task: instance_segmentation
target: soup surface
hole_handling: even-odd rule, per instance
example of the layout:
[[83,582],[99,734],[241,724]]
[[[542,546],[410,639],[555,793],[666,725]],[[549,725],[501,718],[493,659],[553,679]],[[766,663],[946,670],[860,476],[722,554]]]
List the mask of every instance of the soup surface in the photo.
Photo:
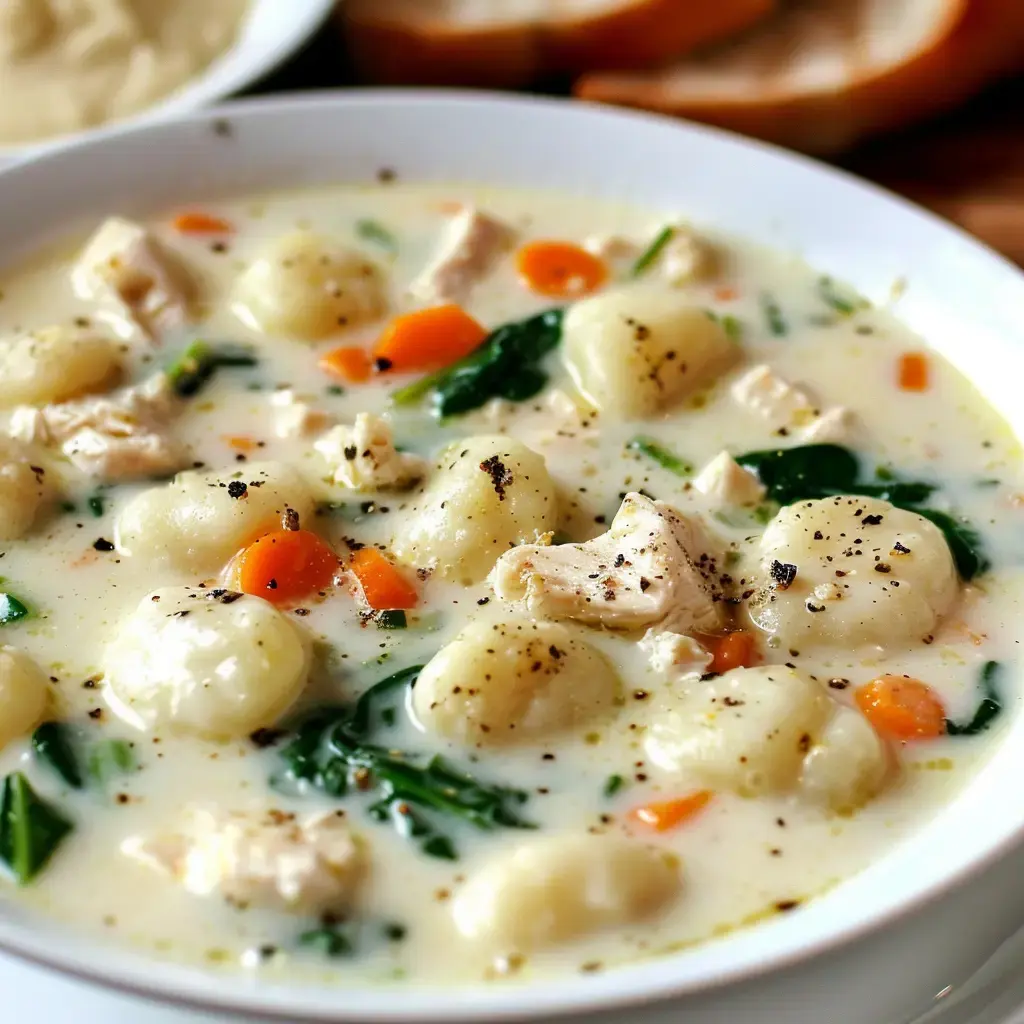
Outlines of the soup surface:
[[4,893],[86,930],[168,957],[299,977],[455,983],[601,969],[710,939],[800,906],[885,854],[952,798],[997,739],[1009,705],[1022,586],[1017,542],[1024,488],[1016,439],[968,383],[891,315],[798,261],[644,210],[557,195],[385,183],[260,197],[103,224],[89,241],[5,274],[0,303],[0,402],[7,424],[0,471],[0,773],[0,857],[8,868]]

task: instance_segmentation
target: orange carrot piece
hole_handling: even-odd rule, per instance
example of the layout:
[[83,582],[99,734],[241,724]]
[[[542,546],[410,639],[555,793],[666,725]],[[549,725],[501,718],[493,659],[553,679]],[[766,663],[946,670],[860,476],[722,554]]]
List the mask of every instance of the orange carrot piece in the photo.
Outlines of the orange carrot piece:
[[629,816],[634,820],[658,832],[663,832],[671,830],[698,814],[712,799],[714,794],[707,790],[700,790],[678,799],[661,802],[654,802],[638,806],[631,811]]
[[174,229],[183,234],[228,234],[234,232],[234,227],[228,220],[199,211],[188,211],[177,215],[172,222]]
[[393,564],[376,548],[366,547],[354,552],[349,566],[359,582],[368,605],[375,610],[402,610],[414,608],[418,600],[416,591]]
[[714,673],[724,673],[736,668],[749,667],[753,664],[756,656],[756,639],[753,633],[746,631],[736,631],[715,638],[711,646],[713,658],[708,671]]
[[238,452],[249,453],[256,451],[259,447],[259,443],[250,437],[242,435],[225,435],[223,439],[229,447]]
[[275,604],[284,604],[299,600],[324,589],[330,585],[339,565],[338,557],[332,549],[314,533],[304,530],[274,530],[259,538],[238,554],[234,566],[238,588],[243,592],[261,597]]
[[448,304],[421,310],[396,317],[386,326],[373,351],[374,359],[387,361],[386,369],[398,372],[430,371],[440,369],[464,357],[477,348],[487,336],[487,330],[456,304]]
[[898,371],[898,380],[901,390],[913,392],[922,392],[927,390],[929,386],[929,363],[926,355],[918,352],[908,352],[900,355]]
[[720,301],[732,301],[738,298],[738,292],[734,287],[728,286],[719,286],[714,293],[714,297]]
[[365,383],[371,376],[372,366],[369,354],[362,348],[355,346],[344,346],[335,349],[322,356],[318,362],[319,368],[332,376],[342,379],[349,383]]
[[856,703],[869,722],[880,735],[899,740],[930,739],[943,735],[946,730],[946,713],[942,702],[933,689],[919,680],[899,675],[884,675],[855,690]]
[[582,296],[597,291],[609,277],[608,267],[601,259],[575,244],[556,241],[534,241],[520,248],[516,256],[518,272],[530,289],[544,296],[556,298],[570,298]]

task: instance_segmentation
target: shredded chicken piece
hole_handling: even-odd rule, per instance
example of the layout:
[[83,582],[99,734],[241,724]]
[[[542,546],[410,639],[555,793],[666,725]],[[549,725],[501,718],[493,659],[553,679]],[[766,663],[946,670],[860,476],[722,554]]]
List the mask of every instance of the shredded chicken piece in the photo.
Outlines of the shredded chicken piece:
[[540,617],[574,619],[611,628],[631,629],[658,624],[666,631],[713,630],[722,625],[721,595],[716,554],[697,518],[684,516],[668,505],[634,493],[627,494],[607,533],[585,543],[551,546],[523,545],[501,555],[490,575],[496,594],[504,600],[524,602],[531,613]]
[[685,226],[676,226],[672,237],[663,248],[660,260],[661,271],[665,279],[672,285],[680,286],[712,275],[716,268],[716,256],[710,244],[696,235],[691,229]]
[[457,301],[463,299],[472,287],[490,271],[499,257],[512,246],[515,234],[510,226],[472,207],[467,207],[452,219],[436,257],[410,287],[412,294],[423,301]]
[[860,431],[859,424],[856,415],[846,407],[836,406],[827,409],[804,428],[800,435],[801,444],[816,444],[827,443],[848,445],[855,442]]
[[181,468],[190,458],[187,448],[166,434],[164,427],[180,409],[180,401],[173,391],[165,374],[160,373],[140,384],[107,396],[87,398],[40,408],[25,406],[14,409],[9,424],[9,433],[14,439],[59,448],[78,469],[107,482],[165,475]]
[[713,659],[712,654],[693,638],[678,633],[650,628],[639,642],[639,646],[647,655],[649,664],[653,670],[670,681],[681,679],[692,679],[703,674]]
[[777,374],[766,364],[760,364],[751,369],[732,385],[731,394],[735,401],[748,411],[768,421],[775,427],[805,426],[818,417],[819,413],[814,400],[806,391],[793,385]]
[[729,453],[723,451],[706,465],[693,481],[693,486],[703,494],[725,505],[742,505],[755,504],[763,498],[766,490],[757,477],[734,460]]
[[320,432],[330,425],[332,418],[329,414],[315,408],[307,402],[299,398],[291,388],[273,392],[270,399],[273,413],[276,435],[282,438],[295,438],[308,437]]
[[90,301],[114,300],[122,314],[118,321],[123,333],[136,326],[152,339],[170,329],[184,325],[189,321],[195,290],[194,283],[180,263],[142,225],[120,218],[110,218],[102,225],[87,243],[71,274],[72,285],[79,296]]
[[584,240],[583,247],[593,255],[610,262],[617,263],[635,260],[641,253],[640,247],[634,242],[620,235],[593,235]]
[[394,445],[390,425],[382,418],[366,413],[359,413],[353,425],[337,425],[315,442],[314,447],[331,464],[334,482],[355,490],[370,491],[408,488],[426,474],[427,462],[414,455],[398,452]]
[[228,813],[194,809],[181,832],[152,838],[130,837],[121,847],[123,853],[175,879],[190,893],[200,896],[218,895],[238,907],[254,906],[297,913],[345,912],[366,869],[366,850],[353,834],[341,812],[327,812],[300,822],[293,814],[272,810],[260,815],[249,813]]

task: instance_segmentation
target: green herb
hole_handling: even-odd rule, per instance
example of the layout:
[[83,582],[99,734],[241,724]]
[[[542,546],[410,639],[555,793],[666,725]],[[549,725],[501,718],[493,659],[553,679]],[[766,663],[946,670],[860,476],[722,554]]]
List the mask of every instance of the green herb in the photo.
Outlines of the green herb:
[[390,630],[393,629],[403,629],[407,628],[407,617],[405,611],[401,610],[388,610],[381,611],[376,615],[375,620],[378,628]]
[[301,934],[298,939],[299,945],[315,950],[328,957],[335,958],[353,955],[355,950],[354,945],[350,938],[341,931],[339,926],[335,924],[324,924],[317,928],[309,930]]
[[480,407],[493,398],[504,398],[511,401],[524,401],[539,393],[547,383],[548,375],[541,367],[542,359],[561,342],[564,309],[552,309],[524,320],[503,325],[492,331],[476,350],[446,369],[427,376],[392,394],[393,403],[400,406],[414,405],[429,394],[433,395],[435,413],[442,418],[459,415]]
[[626,784],[623,776],[616,774],[612,774],[606,781],[603,790],[603,795],[608,798],[612,797],[622,789]]
[[380,716],[382,724],[388,727],[393,727],[397,720],[397,710],[393,707],[387,707],[382,709],[381,708]]
[[353,705],[315,709],[295,730],[294,738],[280,751],[290,779],[308,784],[334,797],[348,794],[351,779],[359,779],[359,789],[375,788],[378,797],[368,810],[375,821],[390,822],[402,836],[416,841],[426,855],[453,860],[458,856],[452,840],[437,830],[420,808],[461,819],[482,830],[535,827],[521,818],[515,809],[528,799],[525,792],[480,782],[438,756],[426,759],[366,742],[375,728],[375,718],[385,722],[385,714],[375,715],[374,710],[381,698],[407,689],[415,682],[423,666],[414,666],[390,676],[368,689]]
[[20,885],[28,884],[37,876],[73,828],[72,823],[56,808],[37,795],[22,772],[15,772],[5,777],[0,802],[0,861],[6,864]]
[[997,684],[1002,671],[1002,665],[994,661],[987,661],[982,669],[980,683],[983,696],[971,720],[961,725],[946,719],[946,730],[949,735],[975,735],[987,730],[993,721],[1003,710],[1002,700]]
[[781,337],[788,334],[788,324],[778,303],[772,295],[765,293],[761,298],[761,307],[770,332],[774,337]]
[[737,342],[742,340],[744,329],[742,321],[733,315],[729,314],[724,314],[720,315],[712,310],[706,310],[707,317],[721,326],[726,334],[732,341]]
[[376,220],[368,219],[362,219],[356,222],[356,233],[360,238],[374,243],[392,254],[396,254],[398,250],[397,240],[392,233]]
[[31,736],[32,748],[37,758],[51,767],[70,786],[77,789],[82,787],[83,781],[78,759],[66,727],[59,722],[49,721],[38,726]]
[[653,438],[644,435],[640,435],[628,441],[626,446],[627,450],[639,452],[647,456],[667,470],[678,476],[685,477],[691,475],[694,467],[684,461]]
[[93,779],[101,784],[118,775],[130,773],[136,768],[135,754],[131,744],[124,740],[113,739],[100,742],[93,746],[88,755],[88,772]]
[[847,317],[854,315],[858,310],[866,306],[866,302],[858,297],[850,298],[841,294],[832,278],[826,276],[819,278],[817,285],[818,294],[822,301],[842,316]]
[[393,942],[402,941],[407,935],[408,930],[407,927],[399,923],[390,922],[385,924],[383,930],[383,934],[387,940]]
[[330,516],[345,519],[354,518],[358,507],[344,502],[319,502],[314,509],[317,516]]
[[890,479],[882,478],[881,482],[862,482],[860,461],[853,452],[839,445],[819,444],[783,449],[755,451],[737,457],[737,462],[756,473],[771,499],[782,505],[846,494],[876,497],[929,519],[943,532],[960,574],[967,581],[986,571],[990,564],[984,553],[981,537],[968,522],[947,513],[923,505],[938,488],[931,483],[899,480],[891,470],[885,470]]
[[341,385],[333,384],[325,387],[325,393],[328,395],[337,397],[345,394],[345,389]]
[[7,625],[25,618],[30,614],[29,608],[15,596],[7,592],[0,592],[0,625]]
[[192,342],[167,371],[172,388],[180,397],[191,397],[197,394],[221,368],[255,367],[259,362],[249,347],[227,344],[214,346],[200,340]]
[[93,516],[98,518],[103,516],[105,509],[105,500],[102,495],[97,494],[87,498],[87,505]]
[[62,501],[59,506],[62,512],[69,514],[77,513],[77,507],[75,503],[68,501]]
[[648,247],[637,259],[631,268],[629,276],[635,278],[641,276],[657,259],[665,247],[675,235],[675,228],[667,225],[658,233]]

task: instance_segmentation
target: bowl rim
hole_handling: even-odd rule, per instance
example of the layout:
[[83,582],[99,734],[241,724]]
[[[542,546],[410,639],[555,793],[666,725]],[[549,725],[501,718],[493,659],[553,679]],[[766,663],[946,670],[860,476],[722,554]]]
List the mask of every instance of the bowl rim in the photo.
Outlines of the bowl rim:
[[[281,19],[284,30],[272,40],[261,38],[259,46],[247,40],[246,28],[260,6],[272,4],[276,0],[248,0],[249,6],[243,15],[241,32],[233,43],[204,68],[172,92],[139,111],[113,122],[105,122],[93,127],[21,142],[0,143],[0,167],[39,155],[45,152],[166,118],[171,118],[224,102],[230,97],[266,78],[302,48],[326,22],[336,0],[299,0],[297,12],[291,18]],[[225,67],[229,72],[220,78]]]
[[[580,979],[559,977],[521,987],[485,989],[356,989],[298,984],[256,986],[197,969],[184,968],[113,946],[105,948],[98,964],[95,944],[0,917],[0,950],[74,977],[143,997],[193,1008],[265,1020],[314,1021],[358,1020],[388,1022],[422,1021],[521,1020],[537,1017],[577,1015],[703,994],[792,968],[842,949],[939,901],[945,894],[968,883],[1024,840],[1024,812],[994,827],[994,837],[934,882],[895,902],[887,902],[818,940],[784,943],[766,957],[736,963],[684,982],[674,977],[670,966],[686,953],[661,955],[651,960]],[[88,153],[153,136],[156,146],[229,117],[234,124],[263,132],[285,118],[323,116],[325,110],[342,119],[349,110],[447,111],[450,117],[483,107],[488,116],[541,113],[554,119],[589,120],[595,128],[646,124],[652,132],[676,131],[697,144],[727,149],[737,156],[756,154],[761,162],[835,182],[853,194],[956,242],[957,248],[1024,298],[1024,273],[1011,262],[947,222],[884,189],[802,155],[710,127],[681,122],[663,116],[543,97],[516,97],[481,91],[355,89],[344,92],[313,92],[250,99],[165,120],[131,121],[0,168],[0,197],[11,181],[32,176],[38,169]],[[334,1001],[339,994],[363,1000],[352,1009],[338,1007]]]

